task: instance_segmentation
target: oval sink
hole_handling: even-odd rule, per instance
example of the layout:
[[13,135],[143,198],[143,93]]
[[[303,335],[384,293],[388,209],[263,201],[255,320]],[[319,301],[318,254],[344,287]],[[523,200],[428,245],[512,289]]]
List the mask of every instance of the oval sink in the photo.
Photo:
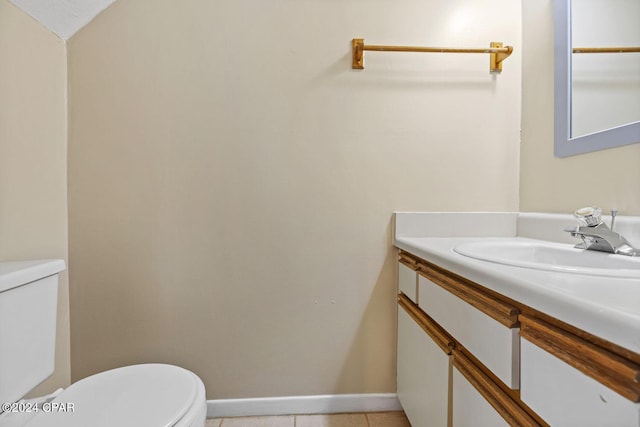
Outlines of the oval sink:
[[566,244],[517,238],[512,239],[480,241],[461,244],[454,248],[455,252],[464,256],[484,261],[526,268],[603,276],[640,279],[640,257],[632,257],[601,252],[577,249],[570,244]]

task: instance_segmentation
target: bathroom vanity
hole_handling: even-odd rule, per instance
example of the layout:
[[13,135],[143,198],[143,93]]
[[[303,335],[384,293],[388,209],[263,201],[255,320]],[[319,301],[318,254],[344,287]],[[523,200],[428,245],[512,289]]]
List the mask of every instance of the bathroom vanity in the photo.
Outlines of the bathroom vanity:
[[[571,215],[512,213],[396,213],[394,244],[398,249],[398,396],[413,427],[442,426],[597,426],[640,427],[640,258],[616,264],[621,255],[595,254],[572,248],[576,241],[561,230],[576,222]],[[618,231],[636,244],[640,239],[640,219],[627,217],[617,222]]]

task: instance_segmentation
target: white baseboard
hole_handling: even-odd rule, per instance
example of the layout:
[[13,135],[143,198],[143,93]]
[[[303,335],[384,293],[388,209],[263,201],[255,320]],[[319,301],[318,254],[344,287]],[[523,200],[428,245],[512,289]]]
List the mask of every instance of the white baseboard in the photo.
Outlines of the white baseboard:
[[247,416],[301,414],[320,414],[366,412],[400,411],[402,408],[396,394],[390,393],[386,394],[352,394],[280,397],[264,398],[234,399],[207,400],[207,418],[213,418]]

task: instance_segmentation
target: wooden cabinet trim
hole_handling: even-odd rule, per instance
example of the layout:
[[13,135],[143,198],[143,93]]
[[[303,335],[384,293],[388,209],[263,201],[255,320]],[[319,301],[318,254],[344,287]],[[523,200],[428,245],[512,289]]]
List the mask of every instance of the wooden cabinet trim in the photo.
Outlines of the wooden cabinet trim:
[[585,374],[615,391],[626,398],[636,403],[640,402],[640,354],[624,348],[582,330],[484,287],[413,255],[403,251],[404,258],[411,259],[412,265],[416,265],[418,273],[508,327],[521,327],[520,335],[536,345],[554,355]]
[[421,259],[418,263],[418,273],[431,281],[494,319],[508,328],[518,328],[518,315],[520,311],[516,306],[509,304],[495,298],[482,290],[480,286],[463,278],[458,277],[451,273]]
[[606,350],[537,318],[524,314],[520,316],[521,328],[520,333],[522,337],[562,360],[583,373],[615,391],[626,398],[634,402],[640,402],[640,365]]
[[415,304],[405,295],[401,293],[398,296],[398,303],[409,315],[446,354],[450,354],[455,345],[453,338],[439,325]]
[[418,263],[419,259],[408,253],[403,251],[400,251],[399,256],[399,262],[412,269],[413,270],[417,270],[418,268]]
[[[407,252],[401,251],[406,256],[414,259],[419,269],[421,265],[427,268],[431,267],[433,270],[438,271],[442,274],[453,278],[464,287],[479,289],[484,294],[495,300],[501,301],[516,308],[521,313],[535,317],[560,329],[567,331],[572,334],[611,352],[612,353],[640,365],[640,354],[629,350],[604,339],[596,336],[573,326],[510,298],[509,298],[483,286],[457,275]],[[422,275],[433,281],[423,273]]]
[[461,351],[454,349],[453,354],[453,365],[474,387],[483,397],[511,426],[525,427],[532,426],[547,426],[544,422],[536,420],[523,409],[520,403],[515,401],[507,394],[493,381],[487,376]]
[[526,315],[538,319],[559,329],[567,332],[587,342],[589,342],[618,356],[640,365],[640,354],[636,353],[611,342],[603,339],[557,319],[544,313],[538,311],[527,306],[521,305],[522,314],[518,318],[525,318],[522,316]]

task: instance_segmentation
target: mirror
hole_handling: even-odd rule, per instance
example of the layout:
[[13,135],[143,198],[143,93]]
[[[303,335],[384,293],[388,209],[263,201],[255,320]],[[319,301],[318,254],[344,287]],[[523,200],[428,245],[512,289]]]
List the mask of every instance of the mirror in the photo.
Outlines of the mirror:
[[[637,24],[640,13],[640,2],[636,0],[576,0],[572,6],[572,0],[554,0],[555,35],[554,58],[554,96],[555,100],[554,125],[554,152],[557,157],[565,157],[640,142],[640,48],[640,28]],[[617,48],[624,47],[627,52],[620,53],[620,49],[609,52],[601,48]],[[573,50],[580,48],[598,48],[594,54],[588,49]]]

